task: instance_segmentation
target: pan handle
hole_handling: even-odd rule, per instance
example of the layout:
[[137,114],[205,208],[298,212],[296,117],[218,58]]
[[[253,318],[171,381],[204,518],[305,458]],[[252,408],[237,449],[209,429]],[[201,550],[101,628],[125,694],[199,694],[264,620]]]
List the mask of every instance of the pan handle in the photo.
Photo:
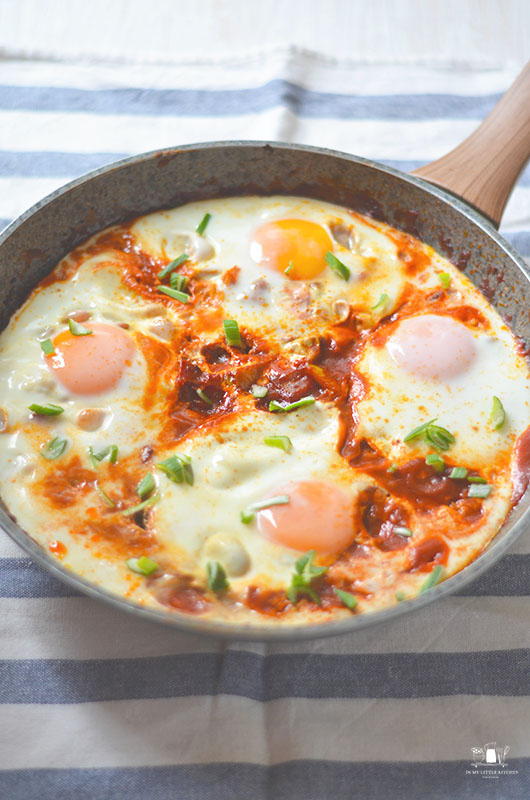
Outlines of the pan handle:
[[478,128],[458,146],[439,159],[416,170],[412,173],[459,196],[482,213],[498,228],[504,209],[516,180],[530,157],[530,67],[529,63]]

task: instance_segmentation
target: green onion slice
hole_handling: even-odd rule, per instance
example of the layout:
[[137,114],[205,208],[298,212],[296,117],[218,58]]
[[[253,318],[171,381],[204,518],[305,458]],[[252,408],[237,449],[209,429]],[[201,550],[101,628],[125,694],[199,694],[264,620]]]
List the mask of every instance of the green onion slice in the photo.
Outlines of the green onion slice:
[[50,355],[55,354],[55,348],[51,339],[48,338],[40,342],[40,346],[45,355]]
[[293,269],[294,267],[293,261],[291,260],[289,264],[285,270],[284,269],[284,274],[289,275]]
[[380,308],[383,309],[386,305],[389,299],[389,295],[385,292],[381,294],[379,299],[376,304],[372,306],[370,310],[376,310]]
[[40,451],[41,455],[48,460],[54,460],[61,456],[65,449],[68,443],[67,439],[56,437],[54,437],[43,446]]
[[175,454],[163,461],[156,464],[156,467],[166,474],[169,479],[176,483],[181,483],[185,482],[191,486],[194,484],[194,475],[191,463],[191,457],[183,454],[179,455]]
[[92,330],[88,329],[79,323],[69,317],[68,322],[70,332],[75,336],[83,336],[90,335],[94,332]]
[[248,506],[240,515],[242,523],[249,524],[254,518],[256,511],[273,506],[287,504],[291,501],[289,495],[280,495],[269,498],[265,500],[256,502]]
[[469,487],[468,492],[468,497],[479,498],[483,499],[488,498],[491,493],[493,487],[488,484],[474,484]]
[[282,404],[272,400],[269,404],[269,412],[288,412],[298,408],[300,408],[314,404],[316,402],[315,398],[311,394],[299,400],[289,404]]
[[152,506],[160,500],[160,493],[155,493],[140,503],[134,506],[128,508],[122,511],[123,516],[131,516],[143,510],[148,507]]
[[40,404],[34,403],[29,406],[29,408],[33,413],[41,415],[52,416],[58,415],[64,413],[64,408],[61,407],[52,403]]
[[357,598],[353,594],[340,589],[334,587],[333,590],[336,595],[350,610],[354,610],[358,603]]
[[313,560],[315,556],[315,550],[310,550],[298,559],[295,564],[295,571],[292,577],[291,584],[286,593],[289,600],[292,603],[296,602],[299,594],[307,594],[315,603],[320,604],[320,598],[311,585],[312,581],[323,574],[327,571],[327,567],[318,567],[313,564]]
[[202,236],[211,218],[211,214],[210,213],[206,213],[199,224],[197,225],[196,230],[197,233]]
[[157,288],[159,292],[160,292],[184,304],[188,302],[190,298],[188,294],[178,290],[170,288],[165,286],[159,285]]
[[226,339],[229,346],[241,347],[242,343],[239,327],[237,321],[229,319],[225,319],[223,322],[223,326]]
[[112,499],[103,489],[98,486],[96,486],[96,490],[107,506],[111,507],[115,507],[115,503]]
[[199,388],[200,389],[196,389],[196,392],[200,399],[211,407],[215,406],[214,405],[213,401],[207,396],[203,390]]
[[405,526],[394,526],[393,531],[393,532],[399,535],[407,537],[412,537],[413,533],[411,529]]
[[187,282],[187,278],[186,276],[174,273],[171,273],[170,278],[170,285],[172,289],[182,292],[184,292]]
[[404,442],[408,442],[418,438],[422,438],[435,449],[444,451],[449,449],[455,441],[455,437],[446,429],[440,426],[434,424],[437,418],[435,418],[415,428],[404,438]]
[[450,478],[455,479],[465,479],[468,472],[467,468],[463,467],[454,467],[449,475]]
[[229,585],[225,570],[219,562],[208,561],[206,566],[207,576],[207,584],[209,589],[214,592],[217,593],[225,591]]
[[132,571],[147,577],[160,568],[159,567],[158,563],[151,559],[145,556],[142,556],[138,558],[131,558],[126,561],[127,567]]
[[185,252],[178,257],[166,265],[158,274],[159,281],[161,280],[176,269],[183,263],[188,260],[189,257]]
[[398,468],[398,466],[396,462],[393,462],[387,470],[387,472],[392,473],[396,472]]
[[93,461],[100,462],[104,460],[104,459],[108,457],[109,463],[113,464],[116,463],[118,455],[118,446],[114,444],[107,446],[97,453],[93,451],[92,447],[89,447],[88,449],[91,460],[94,466],[98,466]]
[[439,278],[442,285],[446,291],[449,287],[451,282],[451,278],[450,274],[446,272],[443,272],[439,274]]
[[292,442],[288,436],[276,435],[264,437],[264,443],[269,446],[278,448],[283,450],[287,453],[290,453],[292,450]]
[[137,486],[137,494],[142,500],[149,496],[156,487],[156,483],[153,475],[150,471],[140,481]]
[[397,602],[402,602],[406,600],[406,595],[403,591],[399,590],[395,593],[395,598]]
[[490,414],[489,420],[494,429],[495,430],[499,430],[504,424],[506,418],[506,414],[503,406],[501,401],[497,396],[493,396],[492,407]]
[[351,272],[349,268],[342,262],[329,250],[325,257],[326,262],[335,273],[344,280],[347,281],[349,280]]
[[485,484],[487,483],[486,479],[480,476],[468,476],[467,479],[469,483],[478,484]]
[[431,571],[426,579],[419,588],[418,595],[422,594],[426,591],[434,587],[438,582],[442,574],[443,568],[441,565],[437,565]]
[[252,395],[256,398],[262,398],[266,396],[268,392],[268,388],[267,387],[254,384],[251,388]]
[[437,454],[432,453],[427,455],[425,459],[426,463],[432,466],[437,472],[442,473],[445,467],[445,463],[443,459]]

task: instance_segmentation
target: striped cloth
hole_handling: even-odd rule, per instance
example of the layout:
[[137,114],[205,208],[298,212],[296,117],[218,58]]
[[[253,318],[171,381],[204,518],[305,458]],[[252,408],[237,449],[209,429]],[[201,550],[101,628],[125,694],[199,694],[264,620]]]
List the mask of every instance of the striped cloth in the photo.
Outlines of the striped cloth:
[[[200,638],[141,622],[73,592],[36,566],[4,535],[0,535],[0,797],[9,800],[106,800],[226,800],[320,800],[337,798],[461,800],[465,798],[528,798],[530,781],[530,531],[496,567],[464,591],[393,623],[342,637],[298,644],[229,643]],[[38,199],[75,176],[125,155],[195,141],[245,138],[295,141],[345,150],[408,170],[441,155],[462,140],[489,110],[514,77],[514,70],[361,66],[286,48],[244,59],[187,65],[84,65],[5,60],[0,67],[0,217],[5,224]],[[522,175],[505,215],[503,234],[525,255],[530,257],[530,170]],[[508,751],[505,767],[489,768],[487,779],[471,766],[472,750],[491,742]]]

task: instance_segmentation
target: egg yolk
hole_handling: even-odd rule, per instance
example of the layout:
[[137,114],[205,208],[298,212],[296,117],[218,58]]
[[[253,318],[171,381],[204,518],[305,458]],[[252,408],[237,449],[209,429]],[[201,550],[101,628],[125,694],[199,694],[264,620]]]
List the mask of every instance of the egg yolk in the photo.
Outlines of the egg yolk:
[[283,219],[265,223],[255,232],[250,251],[254,261],[264,267],[284,273],[289,279],[300,280],[309,280],[319,275],[326,267],[325,256],[333,247],[330,237],[323,227],[313,222],[300,219]]
[[386,347],[393,361],[400,367],[411,373],[424,378],[442,380],[449,379],[466,371],[476,355],[476,350],[473,336],[466,326],[450,317],[426,314],[403,320],[387,342]]
[[306,480],[298,480],[276,487],[269,496],[288,495],[290,499],[289,504],[275,505],[260,510],[257,515],[257,524],[260,534],[272,541],[290,548],[302,551],[314,550],[323,554],[340,552],[351,544],[355,533],[353,525],[353,504],[350,497],[334,485],[318,481]]
[[86,395],[100,394],[114,388],[131,362],[135,348],[131,339],[120,327],[110,324],[94,322],[85,324],[92,334],[75,336],[68,329],[58,334],[53,340],[55,351],[53,356],[46,358],[47,365],[59,382],[73,394]]

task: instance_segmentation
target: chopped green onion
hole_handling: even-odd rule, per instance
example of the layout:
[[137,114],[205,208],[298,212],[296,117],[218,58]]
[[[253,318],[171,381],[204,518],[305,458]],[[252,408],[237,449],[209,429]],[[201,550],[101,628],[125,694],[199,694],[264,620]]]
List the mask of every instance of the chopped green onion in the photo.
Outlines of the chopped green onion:
[[412,537],[413,533],[411,529],[405,526],[394,526],[393,531],[395,534],[407,537]]
[[407,599],[405,593],[400,590],[395,593],[395,598],[397,602],[402,602],[406,600]]
[[310,550],[297,560],[295,566],[295,571],[292,577],[291,584],[286,592],[288,600],[292,603],[296,602],[298,594],[308,594],[315,603],[320,604],[320,598],[311,586],[312,581],[323,574],[327,571],[327,567],[317,567],[313,565],[313,560],[315,556],[315,550]]
[[295,409],[300,408],[314,404],[316,402],[314,397],[310,395],[299,400],[289,404],[282,404],[272,400],[269,404],[269,411],[274,412],[288,412]]
[[239,327],[237,321],[229,319],[225,319],[223,322],[223,326],[226,339],[229,346],[241,347],[242,343]]
[[164,294],[183,303],[187,303],[190,297],[187,293],[164,286],[160,285],[157,288],[159,292]]
[[158,274],[159,281],[161,280],[176,269],[183,263],[188,260],[189,256],[185,253],[173,260],[164,267]]
[[165,473],[169,479],[176,483],[181,483],[185,482],[191,486],[194,484],[194,476],[191,464],[191,458],[186,455],[183,454],[179,455],[173,455],[162,462],[157,463],[156,467]]
[[45,355],[51,355],[55,353],[55,348],[51,339],[47,339],[40,342],[41,348]]
[[137,494],[142,500],[149,496],[156,487],[156,483],[153,475],[150,471],[140,481],[137,486]]
[[94,460],[98,462],[102,461],[108,457],[109,463],[113,464],[116,463],[118,455],[118,446],[114,444],[107,446],[103,449],[97,453],[93,451],[92,447],[89,447],[88,449],[91,460],[94,466],[96,466]]
[[110,507],[115,507],[115,503],[109,495],[102,489],[98,486],[96,486],[96,490],[106,504]]
[[427,443],[438,450],[448,450],[455,441],[455,437],[446,429],[440,426],[434,424],[437,418],[435,418],[415,428],[404,438],[404,442],[408,442],[418,438],[424,438]]
[[254,384],[251,388],[252,395],[256,398],[262,398],[266,396],[268,392],[268,388],[267,387]]
[[398,467],[397,463],[393,462],[387,470],[387,472],[392,473],[396,472],[398,468]]
[[468,497],[479,498],[484,499],[488,497],[491,493],[493,487],[487,484],[481,485],[474,484],[469,487],[468,493]]
[[343,263],[332,253],[329,250],[325,257],[326,262],[335,273],[344,280],[348,281],[350,277],[350,269]]
[[424,423],[410,431],[404,439],[403,442],[408,442],[416,438],[422,437],[429,426],[436,421],[437,417],[428,422]]
[[151,559],[145,556],[142,556],[138,558],[131,558],[126,561],[127,567],[132,571],[147,577],[160,568],[159,567],[158,563]]
[[284,274],[289,275],[292,270],[293,270],[294,266],[292,259],[289,264],[285,270],[284,269]]
[[287,453],[290,453],[292,449],[292,442],[288,436],[274,435],[273,436],[265,437],[263,442],[267,445],[271,447],[275,447],[283,450]]
[[486,479],[480,476],[468,476],[467,479],[469,483],[478,484],[485,484],[487,483]]
[[57,437],[55,437],[48,441],[40,450],[41,455],[48,460],[56,460],[64,451],[68,442],[67,439]]
[[465,479],[468,472],[467,468],[463,467],[454,467],[449,475],[450,478],[455,479]]
[[493,396],[492,408],[490,414],[489,420],[494,429],[495,430],[499,430],[504,424],[506,418],[506,414],[502,403],[498,397]]
[[219,562],[208,561],[206,566],[207,574],[207,584],[209,589],[214,592],[217,593],[225,591],[229,585],[225,570]]
[[387,293],[382,293],[379,299],[376,304],[372,306],[370,310],[376,310],[379,308],[383,309],[386,305],[389,299],[389,297]]
[[196,230],[197,233],[202,236],[211,218],[211,214],[210,213],[206,213],[199,224],[197,225]]
[[268,507],[278,505],[288,504],[290,501],[289,495],[280,495],[269,498],[265,500],[256,502],[248,506],[245,510],[240,513],[241,521],[246,524],[250,523],[254,518],[255,512]]
[[213,408],[214,404],[201,388],[195,390],[200,399],[207,404]]
[[187,282],[187,277],[183,275],[175,273],[171,273],[170,278],[170,284],[171,288],[178,291],[183,292],[186,286]]
[[432,466],[437,472],[442,473],[445,467],[445,463],[441,457],[437,454],[432,453],[427,455],[425,459],[426,463]]
[[33,413],[41,415],[52,416],[58,415],[64,413],[64,408],[61,407],[52,403],[40,404],[34,403],[29,406],[29,408]]
[[73,319],[69,318],[68,323],[70,332],[75,336],[83,336],[90,335],[94,332],[92,330],[88,329]]
[[128,508],[122,511],[123,516],[131,516],[143,510],[148,507],[152,506],[160,500],[160,493],[155,493],[140,503],[134,506]]
[[443,272],[439,274],[439,278],[442,285],[446,291],[449,287],[451,282],[451,278],[450,274],[446,272]]
[[434,587],[438,582],[441,576],[443,569],[442,565],[437,565],[431,571],[426,579],[419,588],[418,595],[422,594],[426,591]]
[[340,589],[334,587],[333,590],[339,599],[351,610],[355,609],[358,603],[357,598],[353,594]]
[[88,452],[91,463],[94,468],[98,466],[98,459],[96,459],[92,446],[88,446]]

